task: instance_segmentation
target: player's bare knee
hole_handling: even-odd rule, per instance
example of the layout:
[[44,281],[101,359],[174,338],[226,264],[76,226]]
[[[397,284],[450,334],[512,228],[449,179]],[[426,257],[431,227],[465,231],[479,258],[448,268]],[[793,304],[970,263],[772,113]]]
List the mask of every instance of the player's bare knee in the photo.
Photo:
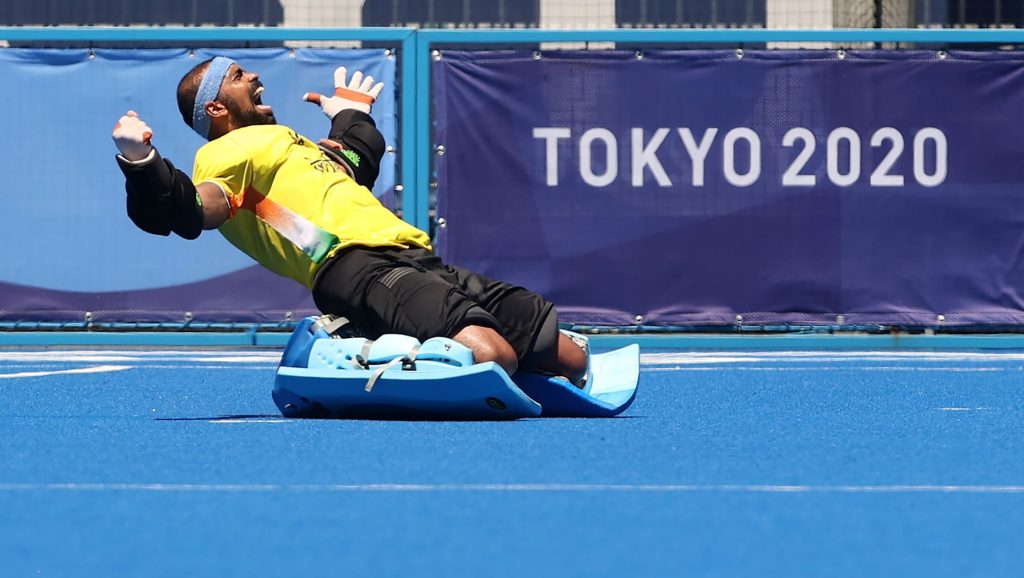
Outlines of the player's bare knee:
[[487,340],[479,342],[476,347],[473,347],[474,355],[477,362],[491,361],[496,363],[500,366],[510,375],[514,374],[518,368],[518,359],[512,347],[501,336],[496,336],[498,339]]
[[514,374],[518,368],[518,360],[514,349],[498,332],[491,328],[479,326],[467,326],[460,330],[452,339],[472,349],[475,363],[494,362],[500,366],[510,375]]

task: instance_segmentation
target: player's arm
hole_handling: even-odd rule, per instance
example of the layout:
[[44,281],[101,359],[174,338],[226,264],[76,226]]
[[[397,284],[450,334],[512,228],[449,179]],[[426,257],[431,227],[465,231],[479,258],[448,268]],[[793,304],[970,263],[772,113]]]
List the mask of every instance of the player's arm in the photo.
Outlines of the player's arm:
[[347,69],[340,66],[335,72],[335,95],[329,97],[314,93],[305,93],[304,100],[318,104],[332,123],[328,139],[321,140],[319,145],[331,158],[345,166],[357,182],[371,189],[379,173],[386,145],[370,114],[374,102],[384,87],[383,83],[375,83],[371,76],[364,77],[361,71],[354,72],[350,80],[346,83]]
[[112,135],[120,152],[116,160],[126,179],[126,204],[129,218],[142,230],[152,234],[167,236],[172,232],[186,239],[196,239],[204,229],[216,228],[229,217],[229,207],[225,195],[215,184],[206,182],[196,187],[189,177],[175,167],[169,160],[163,159],[151,143],[152,131],[133,111],[129,111],[116,125]]

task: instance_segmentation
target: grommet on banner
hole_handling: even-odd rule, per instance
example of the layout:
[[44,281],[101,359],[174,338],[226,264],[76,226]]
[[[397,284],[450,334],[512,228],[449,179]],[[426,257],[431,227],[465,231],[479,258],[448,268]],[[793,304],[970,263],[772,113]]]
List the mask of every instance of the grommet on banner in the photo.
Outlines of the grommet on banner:
[[92,325],[93,317],[93,313],[88,311],[84,313],[84,322],[86,326],[90,326]]
[[192,322],[193,318],[193,313],[191,312],[185,312],[184,315],[184,321],[186,325]]
[[394,155],[396,151],[395,147],[390,145],[389,144],[386,148],[386,154],[390,155]]
[[385,49],[384,54],[385,58],[392,60],[394,59],[394,52],[390,49]]
[[394,188],[395,192],[398,193],[404,191],[404,186],[401,184],[396,184]]
[[839,60],[841,60],[845,59],[846,53],[844,49],[841,48],[836,51],[836,55]]
[[88,52],[88,59],[90,60],[94,60],[95,58],[95,53],[93,49],[89,47]]
[[446,152],[446,148],[442,145],[438,145],[435,147],[435,151],[438,156],[444,156]]
[[741,59],[744,57],[744,53],[743,49],[739,48],[738,47],[735,51],[735,55],[737,59]]
[[289,58],[293,59],[296,58],[296,51],[293,47],[292,49],[290,49],[288,54]]
[[195,51],[194,49],[190,49],[188,53],[188,54],[187,58],[192,59],[196,58],[195,57]]
[[436,50],[432,51],[432,57],[434,61],[440,61],[441,59],[441,53],[439,50]]
[[743,316],[739,314],[737,314],[734,319],[736,324],[741,324],[743,321]]
[[644,317],[641,315],[636,315],[634,319],[636,325],[640,325],[644,322]]
[[940,60],[944,60],[946,59],[948,55],[947,55],[946,51],[942,50],[937,51],[937,55]]
[[284,316],[284,320],[287,322],[292,320],[293,316],[293,312],[291,311],[286,311]]
[[643,60],[644,58],[644,54],[643,52],[638,50],[636,53],[636,59],[639,60]]
[[838,325],[843,325],[845,322],[845,317],[842,315],[837,315],[835,319],[835,323]]
[[533,59],[536,60],[540,60],[542,56],[540,51],[534,51],[533,54]]
[[945,316],[941,314],[937,315],[936,320],[936,321],[938,325],[940,325],[944,324],[945,320]]
[[442,230],[447,228],[447,222],[445,218],[441,217],[439,217],[436,221],[438,230],[439,229],[443,229]]

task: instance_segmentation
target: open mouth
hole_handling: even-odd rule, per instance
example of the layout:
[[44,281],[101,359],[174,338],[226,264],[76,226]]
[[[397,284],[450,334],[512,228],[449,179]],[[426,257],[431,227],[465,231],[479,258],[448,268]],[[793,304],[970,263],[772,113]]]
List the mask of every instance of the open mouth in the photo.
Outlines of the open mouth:
[[272,114],[272,107],[268,105],[262,104],[262,94],[264,91],[264,87],[260,86],[254,91],[252,99],[255,109],[264,114]]

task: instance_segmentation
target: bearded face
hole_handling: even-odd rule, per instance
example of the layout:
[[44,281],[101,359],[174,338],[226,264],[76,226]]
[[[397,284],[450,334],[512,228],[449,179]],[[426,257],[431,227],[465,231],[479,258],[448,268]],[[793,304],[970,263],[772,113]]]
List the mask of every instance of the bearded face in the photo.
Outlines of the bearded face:
[[224,98],[223,102],[236,126],[240,127],[256,125],[277,124],[271,106],[262,104],[262,94],[264,90],[262,82],[256,81],[249,84],[249,89],[245,95],[239,95],[233,98]]

